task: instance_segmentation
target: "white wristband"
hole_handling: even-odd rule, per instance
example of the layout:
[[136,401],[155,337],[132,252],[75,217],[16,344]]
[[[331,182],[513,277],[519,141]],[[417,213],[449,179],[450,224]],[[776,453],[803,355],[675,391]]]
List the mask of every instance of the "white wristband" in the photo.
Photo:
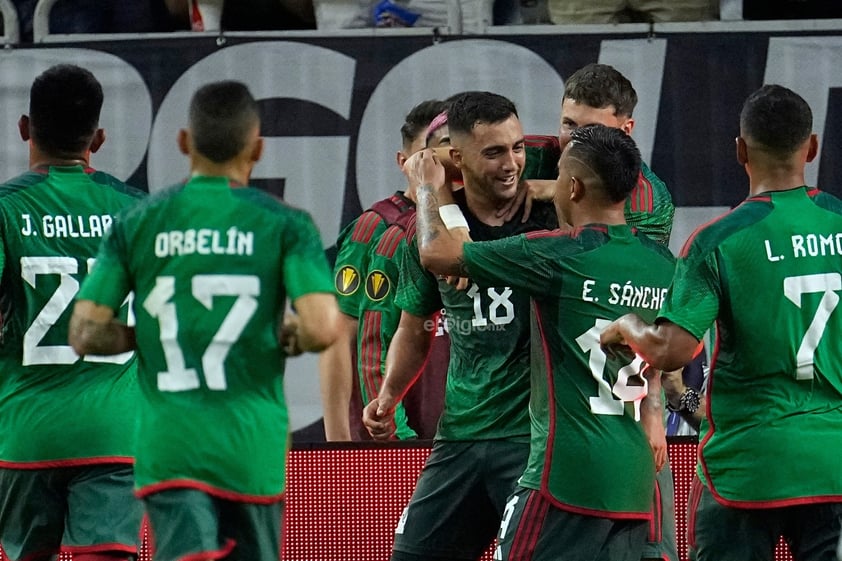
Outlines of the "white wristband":
[[443,223],[448,230],[452,230],[460,227],[465,228],[470,231],[468,224],[461,210],[457,204],[450,204],[439,207],[439,214]]

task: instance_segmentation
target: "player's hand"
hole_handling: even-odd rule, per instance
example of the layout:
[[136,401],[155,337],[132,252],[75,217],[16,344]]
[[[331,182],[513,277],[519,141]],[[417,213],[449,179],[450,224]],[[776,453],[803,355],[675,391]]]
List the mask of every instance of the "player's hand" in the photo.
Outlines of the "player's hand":
[[303,351],[300,347],[298,340],[299,319],[297,315],[286,311],[282,325],[279,331],[279,341],[285,353],[289,356],[299,356]]
[[641,424],[653,453],[656,472],[659,472],[665,465],[667,458],[667,445],[662,408],[641,408]]
[[634,354],[626,342],[625,338],[620,328],[619,320],[615,320],[606,327],[600,335],[600,345],[602,349],[608,357],[626,356]]
[[531,214],[532,205],[535,200],[542,201],[548,201],[552,200],[555,192],[555,180],[523,180],[519,185],[516,196],[505,206],[497,211],[496,216],[501,217],[507,222],[513,218],[521,206],[523,206],[523,211],[522,222],[526,222]]
[[390,400],[378,398],[374,398],[363,410],[362,422],[374,440],[387,440],[392,439],[396,431],[396,426],[394,420],[394,414],[395,404],[392,404]]
[[415,185],[431,185],[437,189],[444,187],[446,178],[445,169],[438,157],[432,149],[424,149],[414,154],[405,162],[404,169],[411,183]]

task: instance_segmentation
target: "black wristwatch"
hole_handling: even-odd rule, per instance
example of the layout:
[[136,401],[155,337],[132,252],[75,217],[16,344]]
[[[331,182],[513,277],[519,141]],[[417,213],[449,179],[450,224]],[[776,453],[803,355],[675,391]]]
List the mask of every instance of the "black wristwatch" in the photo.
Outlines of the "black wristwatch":
[[693,414],[697,411],[700,405],[700,396],[697,390],[688,386],[681,395],[679,399],[679,403],[678,407],[673,407],[671,403],[667,399],[667,409],[673,412]]

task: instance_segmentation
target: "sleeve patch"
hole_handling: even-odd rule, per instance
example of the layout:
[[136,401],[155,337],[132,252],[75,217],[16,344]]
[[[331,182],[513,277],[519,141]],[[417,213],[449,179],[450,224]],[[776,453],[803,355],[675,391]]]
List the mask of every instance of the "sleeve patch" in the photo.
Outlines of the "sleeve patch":
[[360,275],[356,268],[350,265],[345,265],[337,271],[335,278],[335,288],[337,293],[343,296],[349,296],[353,294],[358,290],[360,283]]

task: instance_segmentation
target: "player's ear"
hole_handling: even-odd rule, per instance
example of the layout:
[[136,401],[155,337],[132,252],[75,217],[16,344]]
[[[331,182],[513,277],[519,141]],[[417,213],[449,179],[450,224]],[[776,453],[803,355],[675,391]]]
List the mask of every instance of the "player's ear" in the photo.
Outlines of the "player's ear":
[[582,199],[585,195],[586,187],[584,183],[580,178],[571,175],[569,186],[570,191],[569,193],[569,197],[571,201],[578,201]]
[[400,170],[403,171],[404,167],[405,164],[408,159],[408,156],[402,151],[397,151],[396,154],[396,162]]
[[631,135],[634,128],[635,122],[634,118],[630,117],[620,128],[628,135]]
[[807,155],[806,162],[812,162],[818,154],[818,143],[817,134],[814,133],[810,135],[809,141],[809,147]]
[[254,144],[250,158],[252,162],[258,162],[262,156],[264,148],[264,137],[257,137]]
[[104,128],[98,128],[95,132],[92,139],[90,147],[90,153],[96,153],[106,141],[106,134]]
[[185,155],[190,155],[190,134],[188,130],[184,129],[180,129],[177,136],[177,142],[180,152]]
[[21,115],[18,124],[19,133],[21,138],[24,142],[28,142],[31,138],[30,127],[30,119],[28,115]]
[[748,152],[746,143],[744,139],[740,136],[735,139],[736,145],[736,158],[739,164],[745,166],[748,162]]
[[450,158],[453,163],[457,168],[461,169],[463,160],[461,151],[457,148],[451,146],[449,150]]

